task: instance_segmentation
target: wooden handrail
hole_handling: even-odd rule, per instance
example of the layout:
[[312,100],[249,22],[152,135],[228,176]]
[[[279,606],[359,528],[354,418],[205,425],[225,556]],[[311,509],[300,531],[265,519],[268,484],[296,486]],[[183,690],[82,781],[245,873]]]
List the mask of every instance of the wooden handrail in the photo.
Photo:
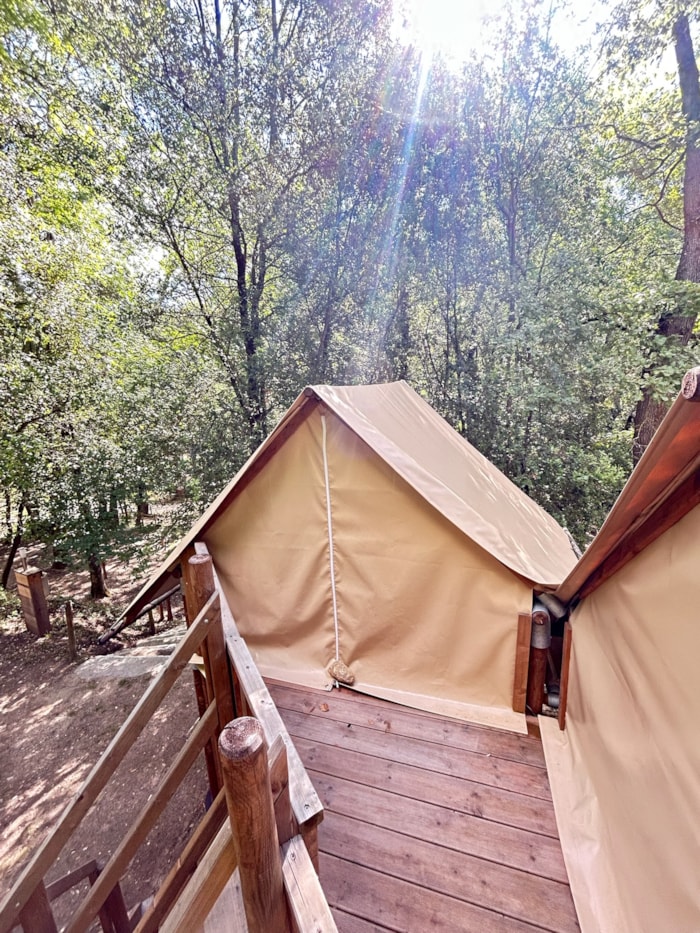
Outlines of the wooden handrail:
[[291,924],[293,933],[337,933],[336,925],[307,848],[301,836],[297,835],[282,846],[282,862],[283,880]]
[[[226,820],[169,914],[159,927],[160,933],[183,933],[183,931],[200,930],[219,896],[236,870],[236,858],[229,820]],[[231,928],[235,930],[240,928],[232,923]]]
[[94,880],[99,873],[99,868],[97,860],[93,859],[46,886],[47,895],[50,901],[54,900],[62,895],[85,879],[89,879]]
[[111,890],[123,874],[137,851],[196,759],[206,742],[214,733],[218,721],[216,705],[212,703],[191,734],[155,792],[136,819],[95,883],[80,905],[66,929],[66,933],[84,933]]
[[219,617],[219,593],[213,593],[158,676],[152,683],[91,771],[73,799],[64,810],[57,824],[26,866],[0,906],[0,933],[8,933],[17,923],[18,916],[40,884],[70,837],[82,820],[178,678],[198,646],[206,637],[212,620]]
[[289,763],[291,803],[296,820],[300,826],[317,824],[323,817],[323,806],[281,718],[247,645],[239,632],[227,602],[222,593],[221,607],[222,618],[229,658],[236,678],[251,714],[262,723],[268,746],[272,746],[279,735],[283,738],[287,749]]
[[178,896],[194,873],[202,858],[209,848],[227,817],[225,794],[223,787],[186,845],[180,856],[156,894],[152,904],[143,915],[133,933],[156,933],[159,929],[162,921],[170,911]]
[[[185,571],[188,614],[193,620],[181,642],[120,729],[0,906],[0,933],[8,933],[18,921],[32,933],[55,933],[56,927],[49,901],[88,876],[92,885],[66,927],[66,933],[85,933],[98,914],[104,928],[124,933],[131,927],[119,883],[136,853],[200,752],[226,727],[226,732],[241,730],[240,720],[234,720],[233,685],[238,691],[241,708],[251,711],[250,727],[260,739],[248,795],[249,830],[240,815],[233,823],[242,827],[238,856],[232,856],[233,844],[225,813],[223,790],[200,823],[136,929],[140,933],[180,929],[178,917],[205,917],[237,866],[247,880],[246,909],[251,930],[334,931],[335,925],[318,882],[316,828],[323,815],[322,805],[248,649],[239,634],[206,548],[199,544]],[[199,707],[201,717],[155,791],[128,830],[104,868],[93,861],[45,888],[45,875],[197,650],[206,658],[207,677],[204,701]],[[257,870],[251,868],[255,837],[264,851],[276,895],[254,893]],[[219,776],[229,767],[222,755],[215,762]],[[261,832],[258,821],[262,807],[269,818]],[[229,813],[237,809],[239,803],[229,794]]]

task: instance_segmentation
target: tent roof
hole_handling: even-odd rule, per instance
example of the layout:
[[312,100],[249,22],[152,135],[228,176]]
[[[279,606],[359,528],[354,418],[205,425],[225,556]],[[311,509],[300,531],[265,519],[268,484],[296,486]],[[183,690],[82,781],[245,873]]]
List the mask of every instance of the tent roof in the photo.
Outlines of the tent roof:
[[509,569],[541,588],[554,589],[571,569],[576,560],[567,534],[553,519],[452,428],[405,381],[381,385],[340,387],[314,386],[303,390],[274,430],[161,565],[124,614],[131,618],[154,595],[187,547],[204,534],[217,517],[257,473],[302,420],[320,403],[336,415],[440,513]]
[[630,477],[601,528],[577,564],[554,594],[564,603],[586,596],[697,505],[700,501],[700,400],[691,397],[700,379],[700,366],[687,374],[683,383],[684,387],[664,419]]
[[312,391],[442,515],[504,565],[537,586],[552,587],[566,575],[576,560],[567,534],[558,523],[457,432],[404,381],[382,385],[343,387],[315,386]]

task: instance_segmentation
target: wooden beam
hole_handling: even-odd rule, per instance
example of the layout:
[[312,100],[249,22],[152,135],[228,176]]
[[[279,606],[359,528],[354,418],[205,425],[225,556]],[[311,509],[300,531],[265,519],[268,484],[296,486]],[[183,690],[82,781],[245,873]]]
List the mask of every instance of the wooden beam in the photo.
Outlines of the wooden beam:
[[99,872],[97,861],[93,859],[57,880],[46,886],[47,895],[50,901],[54,900],[78,884],[94,875],[96,876]]
[[[194,618],[201,607],[215,590],[212,572],[211,558],[206,555],[197,554],[196,545],[188,549],[188,555],[182,562],[182,577],[187,618]],[[214,636],[216,629],[212,628],[207,637],[198,648],[198,652],[203,658],[205,674],[203,678],[195,671],[193,676],[199,711],[209,706],[215,695],[214,669],[210,657],[210,639]],[[223,781],[216,746],[213,741],[205,751],[205,757],[212,799],[216,796],[223,785]],[[231,700],[231,710],[226,710],[228,718],[220,719],[216,737],[225,723],[233,717]]]
[[263,727],[259,721],[251,717],[242,717],[228,724],[219,737],[219,745],[227,802],[249,933],[284,933],[289,929],[285,899],[278,839],[270,782],[267,749]]
[[283,857],[282,866],[284,885],[293,933],[337,933],[337,928],[310,857],[302,839],[297,835],[288,841],[282,848]]
[[65,616],[67,633],[69,661],[72,663],[78,659],[78,654],[76,646],[72,601],[68,600],[65,605]]
[[[219,726],[222,730],[235,716],[233,694],[229,669],[229,664],[224,637],[221,612],[210,627],[204,648],[205,663],[208,677],[212,686],[219,714]],[[190,579],[193,586],[192,598],[199,609],[217,591],[213,571],[213,563],[210,554],[197,553],[188,560],[190,571]]]
[[290,795],[287,749],[283,737],[278,735],[268,753],[268,759],[271,791],[272,795],[279,843],[282,845],[299,832],[298,825],[294,816],[291,804]]
[[663,504],[651,514],[645,523],[635,530],[634,534],[622,541],[588,578],[579,593],[579,599],[584,598],[600,586],[689,512],[700,503],[700,470],[696,470],[685,480]]
[[213,734],[217,723],[217,710],[213,703],[202,717],[168,770],[157,790],[143,808],[67,926],[66,933],[84,933],[102,905],[126,870],[138,849],[154,825],[167,804],[176,791],[209,737]]
[[28,629],[38,636],[42,636],[50,632],[50,622],[48,605],[43,586],[42,571],[22,572],[16,569],[15,576],[17,588],[17,593],[20,599],[24,620]]
[[188,663],[196,647],[201,641],[209,623],[208,614],[218,601],[218,596],[214,595],[201,612],[159,674],[134,708],[122,727],[109,745],[61,816],[57,824],[34,855],[0,905],[0,933],[8,933],[16,923],[18,915],[38,885],[43,879],[75,829],[80,823],[126,754],[135,742]]
[[156,893],[152,904],[144,914],[133,933],[157,933],[161,923],[170,910],[207,850],[227,817],[225,794],[223,787],[203,819],[198,825],[170,872]]
[[513,711],[525,714],[526,708],[526,701],[532,621],[532,615],[529,611],[518,614],[518,624],[516,646],[513,694]]
[[236,858],[230,823],[226,820],[172,909],[159,928],[160,933],[181,933],[200,930],[217,900],[236,870]]
[[57,933],[57,928],[43,881],[39,881],[19,913],[18,919],[24,933]]
[[564,633],[561,670],[558,718],[559,727],[562,731],[565,727],[565,722],[568,694],[570,671],[570,663],[572,644],[572,627],[570,621],[566,620],[564,627]]
[[243,904],[239,873],[236,868],[204,922],[203,933],[219,933],[231,931],[242,933],[248,929]]
[[99,912],[99,916],[104,930],[108,930],[112,933],[131,933],[131,924],[120,884],[117,882],[107,896]]

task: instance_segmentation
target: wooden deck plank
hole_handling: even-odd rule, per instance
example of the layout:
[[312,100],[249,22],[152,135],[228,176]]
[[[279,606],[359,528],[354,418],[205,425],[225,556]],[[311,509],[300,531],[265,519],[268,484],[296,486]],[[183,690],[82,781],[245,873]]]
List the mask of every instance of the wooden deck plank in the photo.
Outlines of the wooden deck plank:
[[[567,883],[567,876],[559,841],[529,833],[506,825],[490,823],[480,818],[448,810],[442,805],[413,801],[408,804],[404,798],[388,791],[364,786],[348,780],[327,777],[311,770],[310,775],[316,786],[326,810],[372,822],[376,826],[390,829],[396,828],[416,838],[439,844],[470,857],[474,857],[547,879],[555,883]],[[489,866],[469,866],[466,859],[465,870],[480,868],[486,871]]]
[[[326,814],[327,826],[323,851],[351,863],[358,861],[374,870],[513,918],[525,921],[557,933],[575,933],[579,928],[567,884],[548,880],[493,862],[475,858],[425,839],[357,820],[328,810]],[[420,828],[404,826],[404,830]],[[358,801],[358,812],[363,807]]]
[[321,857],[321,876],[332,904],[355,916],[373,923],[377,923],[392,931],[412,931],[416,933],[433,930],[443,933],[542,933],[541,928],[484,909],[354,863],[351,868],[345,860],[323,853]]
[[480,745],[480,732],[492,732],[428,714],[345,691],[338,695],[273,684],[271,693],[327,811],[319,833],[321,881],[341,933],[451,931],[493,933],[574,933],[578,927],[557,833],[547,774],[529,748],[540,740],[505,733]]
[[343,777],[350,775],[358,783],[373,787],[386,788],[407,798],[429,802],[440,800],[442,805],[451,809],[523,829],[538,834],[558,838],[553,808],[550,802],[477,783],[453,776],[427,772],[420,768],[370,756],[348,749],[333,747],[294,735],[294,742],[306,767],[320,772],[328,776]]
[[271,681],[269,688],[277,706],[288,710],[337,720],[386,732],[427,740],[443,745],[545,768],[545,761],[541,742],[530,736],[507,733],[502,731],[442,717],[430,713],[414,711],[393,703],[345,690],[316,691]]
[[388,928],[379,924],[362,919],[337,908],[332,908],[332,913],[336,923],[339,933],[387,933]]
[[546,772],[538,767],[483,755],[389,733],[381,733],[369,728],[284,710],[284,720],[291,734],[301,734],[310,739],[345,748],[361,749],[366,754],[421,767],[427,770],[459,776],[490,786],[499,787],[521,794],[551,800],[551,794]]

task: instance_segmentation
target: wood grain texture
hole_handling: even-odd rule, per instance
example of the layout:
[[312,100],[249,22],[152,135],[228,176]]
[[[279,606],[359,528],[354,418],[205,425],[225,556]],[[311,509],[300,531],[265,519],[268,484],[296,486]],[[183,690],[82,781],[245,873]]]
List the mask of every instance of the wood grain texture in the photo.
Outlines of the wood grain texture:
[[19,922],[24,933],[57,933],[57,928],[44,884],[40,882],[27,900],[19,914]]
[[401,832],[371,824],[336,813],[329,807],[327,813],[324,851],[352,863],[359,861],[383,873],[507,916],[564,933],[574,933],[579,930],[568,884],[545,879],[500,864],[494,851],[493,860],[475,858],[439,844],[439,829],[431,841],[414,834],[420,827],[419,823],[404,824]]
[[456,812],[450,813],[447,820],[445,808],[440,804],[413,801],[409,810],[403,797],[393,792],[377,788],[368,788],[349,779],[329,778],[312,771],[311,774],[317,785],[327,812],[333,812],[364,821],[371,821],[373,825],[387,829],[399,828],[407,835],[456,851],[464,856],[465,870],[474,870],[477,866],[473,859],[481,859],[534,875],[540,878],[566,883],[567,877],[559,841],[502,824],[491,823],[478,817]]
[[287,749],[291,804],[296,821],[300,827],[320,822],[323,817],[323,807],[290,738],[286,727],[257,668],[248,648],[239,633],[227,603],[222,594],[222,618],[227,647],[232,666],[234,678],[250,714],[262,723],[267,743],[271,747],[279,735],[284,739]]
[[348,933],[391,930],[455,930],[477,933],[546,930],[556,933],[576,933],[578,925],[559,842],[547,777],[537,739],[465,725],[348,691],[327,692],[271,683],[269,687],[327,811],[319,831],[321,882],[339,929]]
[[199,862],[227,818],[227,811],[223,787],[205,815],[196,828],[179,857],[156,893],[153,902],[140,920],[133,933],[156,933],[162,920],[167,914],[190,877],[192,876]]
[[546,768],[541,743],[526,736],[446,718],[430,712],[414,710],[348,690],[314,691],[269,680],[268,687],[278,707],[318,717],[375,729],[380,732],[427,740],[453,748],[458,748],[482,754]]
[[282,870],[292,926],[293,933],[337,933],[337,928],[306,847],[300,836],[295,836],[284,845],[282,850],[283,854]]
[[203,933],[247,933],[247,923],[243,906],[239,873],[237,869],[227,883],[206,919],[203,928]]
[[522,713],[526,712],[526,702],[532,622],[532,613],[519,613],[518,620],[513,695],[513,710]]
[[74,830],[80,823],[126,754],[135,742],[187,664],[197,645],[201,642],[208,624],[207,613],[219,598],[215,594],[195,620],[159,674],[146,691],[62,814],[57,824],[31,859],[0,906],[0,933],[8,933],[15,923],[20,911],[50,868]]
[[293,711],[285,711],[285,723],[292,734],[301,732],[309,739],[347,749],[362,749],[365,753],[389,760],[418,766],[437,773],[463,777],[485,785],[513,791],[525,795],[552,800],[546,770],[526,764],[475,753],[430,742],[426,743],[419,739],[409,738],[346,723],[304,716]]
[[279,845],[270,782],[267,749],[263,727],[259,721],[249,716],[230,722],[220,735],[219,746],[228,809],[248,926],[250,933],[284,933],[288,928]]
[[160,933],[193,933],[203,929],[206,920],[224,889],[236,871],[236,855],[229,822],[225,821],[178,900],[160,927]]
[[366,921],[379,924],[392,930],[421,931],[435,930],[441,933],[542,933],[542,928],[529,924],[430,890],[359,864],[350,867],[346,861],[324,852],[321,858],[321,869],[331,904]]
[[452,811],[464,813],[556,838],[557,830],[552,805],[548,801],[521,795],[457,777],[424,770],[420,766],[408,765],[366,755],[361,752],[332,747],[295,734],[294,741],[308,769],[330,776],[343,777],[351,775],[355,783],[392,790],[411,800],[430,802],[437,799]]

